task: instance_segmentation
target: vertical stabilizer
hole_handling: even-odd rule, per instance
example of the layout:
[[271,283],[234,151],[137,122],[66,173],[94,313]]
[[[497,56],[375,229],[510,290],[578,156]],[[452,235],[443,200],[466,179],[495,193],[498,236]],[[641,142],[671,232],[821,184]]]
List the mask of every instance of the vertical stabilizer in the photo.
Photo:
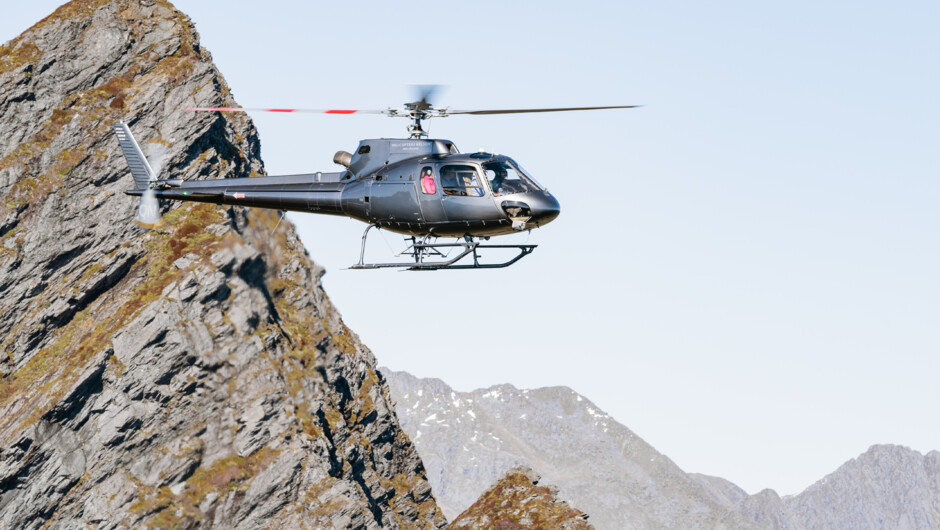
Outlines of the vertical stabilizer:
[[148,189],[151,182],[155,181],[156,177],[153,171],[126,123],[121,122],[113,125],[114,130],[126,160],[130,168],[137,189]]

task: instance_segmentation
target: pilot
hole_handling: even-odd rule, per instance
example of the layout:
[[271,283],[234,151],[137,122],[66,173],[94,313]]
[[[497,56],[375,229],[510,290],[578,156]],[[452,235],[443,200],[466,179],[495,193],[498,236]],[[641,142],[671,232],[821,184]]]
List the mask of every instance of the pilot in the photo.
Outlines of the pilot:
[[491,187],[495,196],[498,196],[502,194],[503,183],[507,177],[507,171],[503,168],[496,168],[496,175],[491,182]]

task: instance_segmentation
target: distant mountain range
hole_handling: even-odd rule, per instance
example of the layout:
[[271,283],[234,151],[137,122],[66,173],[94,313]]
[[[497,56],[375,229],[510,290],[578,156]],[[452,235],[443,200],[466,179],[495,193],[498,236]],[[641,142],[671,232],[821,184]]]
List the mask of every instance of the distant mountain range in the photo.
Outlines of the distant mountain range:
[[450,520],[469,506],[506,471],[518,465],[529,465],[559,489],[558,497],[585,511],[596,529],[663,528],[717,528],[790,530],[824,528],[886,528],[923,529],[940,528],[940,452],[932,451],[926,455],[901,446],[877,445],[797,495],[784,497],[769,489],[751,496],[731,482],[720,478],[687,473],[583,396],[564,386],[521,390],[507,384],[468,392],[457,392],[438,379],[417,378],[407,373],[379,368],[388,381],[400,423],[417,448],[425,464],[432,489],[441,508]]

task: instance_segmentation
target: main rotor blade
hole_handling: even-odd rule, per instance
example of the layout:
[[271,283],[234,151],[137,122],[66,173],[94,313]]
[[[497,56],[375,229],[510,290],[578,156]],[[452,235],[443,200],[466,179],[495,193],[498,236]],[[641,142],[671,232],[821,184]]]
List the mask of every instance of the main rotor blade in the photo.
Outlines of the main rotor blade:
[[609,106],[587,107],[559,108],[518,109],[481,110],[446,110],[446,115],[462,114],[479,115],[510,114],[523,113],[558,112],[565,111],[574,111],[595,110],[612,109],[635,108],[641,107],[643,105],[633,105],[629,106]]
[[389,114],[389,110],[356,110],[334,109],[309,109],[287,108],[260,108],[228,107],[207,107],[203,108],[184,108],[185,111],[204,112],[265,112],[288,113],[315,113],[338,114]]

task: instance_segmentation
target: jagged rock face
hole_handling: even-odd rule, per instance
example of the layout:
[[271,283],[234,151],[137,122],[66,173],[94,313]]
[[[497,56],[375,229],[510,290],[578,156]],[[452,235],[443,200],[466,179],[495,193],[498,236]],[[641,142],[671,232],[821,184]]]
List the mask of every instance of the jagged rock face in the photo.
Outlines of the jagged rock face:
[[519,466],[508,471],[471,506],[457,517],[448,528],[493,528],[510,530],[528,528],[589,530],[594,527],[587,522],[588,515],[570,506],[556,497],[557,488],[540,485],[541,476],[527,466]]
[[387,388],[370,353],[344,324],[320,287],[321,270],[310,261],[291,226],[274,213],[202,204],[168,205],[162,229],[146,232],[133,223],[137,201],[121,193],[134,185],[109,127],[117,120],[128,122],[146,152],[163,155],[163,178],[241,177],[263,173],[257,134],[247,117],[181,113],[181,107],[233,105],[229,91],[187,18],[163,0],[84,1],[71,2],[0,49],[0,423],[0,527],[269,527],[441,527],[445,522],[431,495],[420,460],[390,408]]
[[522,391],[508,384],[466,393],[456,392],[438,379],[419,379],[406,373],[380,368],[388,380],[401,424],[419,449],[440,506],[450,518],[471,504],[482,491],[505,471],[522,463],[542,472],[546,480],[559,487],[559,496],[591,515],[591,522],[597,529],[664,528],[758,528],[756,524],[714,498],[710,490],[686,474],[671,461],[582,396],[563,386]]

